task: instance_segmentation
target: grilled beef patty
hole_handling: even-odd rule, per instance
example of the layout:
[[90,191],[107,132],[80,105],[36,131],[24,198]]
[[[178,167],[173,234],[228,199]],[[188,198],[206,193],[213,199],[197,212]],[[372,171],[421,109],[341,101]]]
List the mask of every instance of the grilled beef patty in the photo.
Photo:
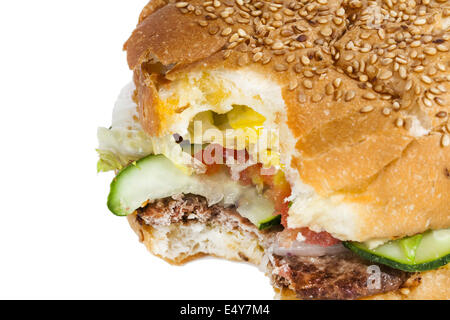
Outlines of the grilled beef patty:
[[390,268],[385,266],[379,266],[366,261],[349,251],[343,254],[333,256],[313,257],[291,256],[282,257],[274,255],[272,261],[273,265],[272,279],[275,285],[280,288],[288,288],[294,291],[299,299],[323,299],[346,300],[355,299],[396,290],[400,288],[409,277],[408,273]]
[[207,200],[201,196],[189,195],[181,195],[176,197],[157,200],[138,210],[137,215],[138,222],[155,227],[179,223],[189,223],[194,221],[207,224],[225,224],[232,228],[244,228],[258,235],[266,245],[266,252],[269,257],[269,268],[274,285],[279,288],[287,288],[293,290],[299,299],[354,299],[396,290],[400,288],[411,274],[384,266],[375,265],[360,258],[355,254],[349,251],[341,255],[317,257],[287,256],[283,257],[271,254],[269,249],[276,233],[281,230],[276,228],[266,231],[259,231],[248,219],[241,217],[233,207],[225,208],[219,205],[208,206]]

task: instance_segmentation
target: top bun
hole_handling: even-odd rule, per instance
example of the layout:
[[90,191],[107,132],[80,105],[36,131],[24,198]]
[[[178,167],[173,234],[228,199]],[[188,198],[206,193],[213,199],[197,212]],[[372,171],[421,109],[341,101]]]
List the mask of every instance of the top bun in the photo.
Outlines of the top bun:
[[450,6],[447,0],[383,0],[371,1],[349,0],[280,0],[266,1],[250,0],[174,1],[152,0],[143,11],[139,24],[126,44],[129,66],[134,72],[141,124],[150,135],[157,136],[183,132],[195,113],[207,110],[219,112],[231,104],[247,104],[268,118],[268,125],[280,128],[282,159],[297,198],[291,209],[288,221],[289,227],[308,227],[316,231],[326,230],[342,240],[364,241],[374,239],[403,237],[433,229],[449,228],[450,224],[450,144],[449,104],[450,98],[449,47]]

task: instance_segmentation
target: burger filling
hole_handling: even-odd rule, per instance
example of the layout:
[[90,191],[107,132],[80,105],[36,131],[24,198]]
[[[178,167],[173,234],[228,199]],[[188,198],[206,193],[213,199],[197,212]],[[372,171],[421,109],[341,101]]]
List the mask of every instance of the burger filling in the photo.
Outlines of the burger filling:
[[[116,109],[112,128],[99,130],[100,145],[98,171],[114,170],[118,173],[111,185],[108,206],[114,214],[124,216],[135,214],[139,223],[157,228],[175,224],[184,225],[195,221],[206,224],[225,225],[231,229],[251,224],[262,239],[261,244],[268,258],[267,266],[270,270],[274,284],[282,290],[292,290],[299,298],[318,299],[350,299],[398,289],[408,277],[408,272],[413,272],[434,269],[447,264],[450,259],[450,230],[443,230],[401,239],[381,242],[377,245],[342,242],[326,232],[315,232],[307,228],[288,229],[287,218],[293,196],[291,188],[281,164],[279,151],[270,145],[263,148],[253,148],[263,140],[278,138],[263,136],[265,117],[243,105],[233,105],[223,114],[207,111],[195,114],[185,133],[151,138],[142,129],[137,120],[136,108],[129,91],[123,91],[121,98],[121,107]],[[372,265],[377,275],[376,286],[370,286]]]

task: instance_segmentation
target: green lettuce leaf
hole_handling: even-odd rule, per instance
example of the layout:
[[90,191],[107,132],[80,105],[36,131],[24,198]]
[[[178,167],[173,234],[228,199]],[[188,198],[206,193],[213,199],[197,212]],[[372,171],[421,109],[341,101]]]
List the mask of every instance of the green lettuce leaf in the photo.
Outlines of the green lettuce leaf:
[[109,129],[105,128],[99,128],[98,133],[99,147],[97,150],[100,159],[97,164],[97,168],[98,172],[103,172],[119,170],[131,163],[153,153],[153,142],[151,137],[141,130],[133,130],[122,128],[113,128]]
[[192,157],[190,153],[184,151],[180,144],[177,144],[172,136],[168,135],[163,137],[151,137],[142,130],[132,129],[121,128],[99,128],[98,133],[99,147],[97,150],[100,158],[97,164],[97,172],[117,171],[127,166],[133,162],[143,158],[151,154],[162,154],[188,174],[205,172],[206,167],[199,161]]

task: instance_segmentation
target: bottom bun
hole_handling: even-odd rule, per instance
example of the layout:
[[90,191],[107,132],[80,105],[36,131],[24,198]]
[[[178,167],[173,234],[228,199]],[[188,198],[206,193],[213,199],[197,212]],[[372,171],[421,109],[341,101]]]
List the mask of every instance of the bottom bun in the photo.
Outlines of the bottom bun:
[[[369,297],[362,298],[361,300],[450,300],[450,269],[448,265],[440,269],[416,274],[408,280],[400,290],[390,292]],[[285,288],[281,289],[275,288],[276,296],[277,299],[286,300],[299,300],[294,291]]]
[[262,263],[264,252],[263,244],[257,234],[256,227],[253,233],[251,230],[235,229],[231,229],[224,225],[208,225],[198,222],[192,222],[187,225],[179,223],[166,226],[160,226],[157,228],[140,223],[135,214],[128,217],[129,223],[138,236],[140,241],[145,245],[150,252],[171,264],[176,265],[181,265],[204,256],[212,256],[229,260],[234,261],[248,262],[257,265]]
[[[267,265],[269,259],[265,254],[264,248],[272,241],[273,237],[271,233],[259,232],[256,227],[245,224],[240,224],[231,228],[225,224],[207,224],[197,221],[186,223],[176,223],[163,226],[154,227],[147,225],[140,220],[137,215],[133,214],[128,217],[129,223],[138,236],[140,241],[144,244],[151,253],[174,265],[182,265],[188,262],[204,256],[213,256],[234,261],[248,262],[260,267],[267,275],[271,274]],[[437,270],[414,274],[398,290],[363,298],[363,300],[446,300],[450,299],[450,267],[448,265]],[[299,300],[295,292],[287,288],[282,289],[275,287],[275,298],[283,300]]]

